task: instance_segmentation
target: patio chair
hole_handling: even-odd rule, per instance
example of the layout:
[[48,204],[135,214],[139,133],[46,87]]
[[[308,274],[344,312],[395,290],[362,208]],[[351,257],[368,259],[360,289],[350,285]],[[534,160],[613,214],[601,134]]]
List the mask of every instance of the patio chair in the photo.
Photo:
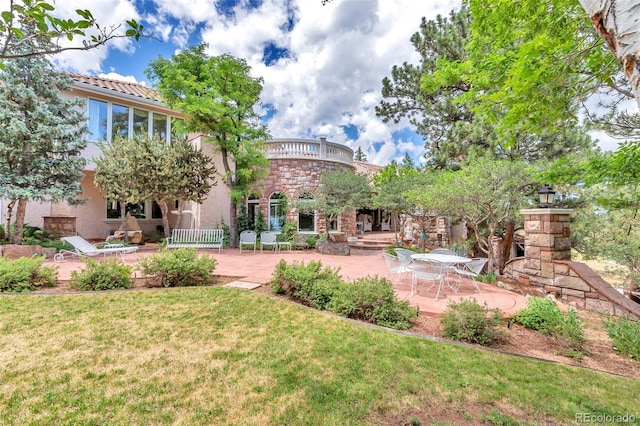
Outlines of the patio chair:
[[256,245],[257,235],[255,231],[249,230],[245,230],[240,233],[240,237],[239,244],[240,253],[242,253],[243,246],[253,246],[254,255],[256,251]]
[[395,251],[398,258],[403,265],[407,267],[411,264],[413,260],[411,256],[416,253],[410,250],[399,248],[395,248]]
[[277,251],[278,246],[277,237],[277,233],[269,231],[265,231],[260,233],[260,252],[262,253],[264,247],[271,247],[272,250]]
[[390,231],[390,228],[391,216],[388,216],[384,222],[381,222],[381,231]]
[[403,264],[397,256],[393,256],[392,254],[384,252],[383,256],[385,260],[388,271],[388,275],[392,283],[393,283],[402,275],[412,272],[410,266]]
[[432,281],[432,283],[427,290],[428,292],[434,285],[438,284],[438,288],[436,294],[435,301],[438,301],[439,294],[442,289],[444,282],[444,273],[442,264],[436,261],[430,260],[415,260],[412,265],[412,277],[410,298],[417,292],[417,285],[419,280]]
[[442,254],[455,256],[459,255],[454,251],[449,249],[441,248],[434,248],[436,249],[432,249],[429,253],[438,254]]
[[484,268],[488,261],[488,258],[473,258],[472,261],[465,264],[460,267],[456,268],[455,272],[460,276],[470,278],[478,293],[482,293],[478,285],[476,280],[474,278],[481,274]]
[[61,240],[70,244],[75,248],[72,250],[62,250],[54,255],[54,262],[60,262],[64,260],[65,256],[72,257],[90,257],[102,254],[105,256],[111,254],[121,257],[124,262],[124,254],[131,253],[138,251],[138,246],[126,246],[123,244],[105,244],[101,247],[92,244],[80,236],[70,236],[68,237],[62,237]]

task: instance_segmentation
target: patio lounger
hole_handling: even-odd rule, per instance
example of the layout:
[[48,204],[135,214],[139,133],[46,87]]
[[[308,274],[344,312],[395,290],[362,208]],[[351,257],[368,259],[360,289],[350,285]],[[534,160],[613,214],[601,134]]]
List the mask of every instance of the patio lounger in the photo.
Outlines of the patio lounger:
[[124,261],[124,254],[131,253],[138,251],[138,246],[132,246],[126,247],[122,244],[105,244],[103,247],[99,248],[90,243],[80,236],[71,236],[69,237],[62,237],[61,240],[67,242],[73,246],[74,250],[62,250],[54,256],[54,261],[61,262],[67,256],[71,257],[94,256],[101,254],[105,256],[108,254],[113,254],[121,257]]

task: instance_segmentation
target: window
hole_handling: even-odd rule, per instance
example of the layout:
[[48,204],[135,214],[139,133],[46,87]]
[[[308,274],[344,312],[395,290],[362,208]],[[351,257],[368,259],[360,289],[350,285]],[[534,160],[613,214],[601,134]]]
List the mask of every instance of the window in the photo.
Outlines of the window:
[[[145,219],[146,217],[145,210],[146,212],[146,205],[143,201],[142,203],[127,203],[125,213],[130,213],[134,217],[140,219]],[[107,219],[121,219],[121,213],[120,209],[121,205],[119,201],[114,201],[107,199],[106,211],[106,215]]]
[[279,192],[274,192],[269,199],[269,218],[268,222],[269,230],[280,231],[284,225],[286,217],[286,199],[285,195]]
[[125,137],[129,137],[129,107],[115,104],[113,104],[112,107],[112,133],[111,131],[112,138],[118,135]]
[[133,108],[133,135],[148,135],[149,129],[149,111],[141,110],[142,109]]
[[162,213],[160,207],[157,202],[153,201],[152,203],[151,210],[151,218],[154,219],[161,219],[162,217]]
[[153,121],[152,136],[157,137],[162,139],[166,139],[167,135],[167,125],[168,123],[166,114],[164,115],[153,113]]
[[255,196],[251,196],[247,201],[247,210],[246,210],[248,222],[250,229],[255,229],[255,226],[258,220],[263,220],[260,215],[259,199]]
[[310,192],[303,192],[298,199],[298,231],[315,232],[315,212],[309,208],[304,208],[305,204],[311,205],[313,201],[314,197]]
[[326,225],[328,230],[331,231],[337,231],[338,229],[338,220],[337,218],[331,219],[330,216],[326,216]]
[[108,110],[108,106],[107,102],[90,99],[88,104],[89,108],[89,139],[93,141],[107,141]]

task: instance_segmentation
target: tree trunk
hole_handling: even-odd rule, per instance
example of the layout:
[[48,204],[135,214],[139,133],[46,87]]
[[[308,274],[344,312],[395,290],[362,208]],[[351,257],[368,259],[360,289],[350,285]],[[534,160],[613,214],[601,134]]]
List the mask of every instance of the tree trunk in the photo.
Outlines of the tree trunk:
[[128,243],[128,229],[126,221],[126,202],[122,201],[120,203],[120,211],[122,219],[122,225],[124,233],[124,241]]
[[230,222],[229,226],[230,230],[230,245],[233,249],[237,247],[238,232],[237,234],[237,209],[235,204],[232,199],[230,206]]
[[11,228],[11,217],[13,212],[13,208],[15,204],[16,200],[11,200],[7,207],[6,222],[5,237],[6,241],[12,241],[11,236],[12,235]]
[[637,18],[640,14],[640,0],[578,0],[582,6],[589,15],[594,26],[609,48],[620,62],[623,70],[629,80],[637,102],[640,106],[640,27],[637,22]]
[[503,257],[502,255],[503,260],[501,264],[500,270],[500,274],[503,274],[504,265],[510,258],[511,251],[511,247],[513,242],[513,237],[515,225],[514,221],[510,220],[507,224],[505,232],[505,237],[503,251]]
[[23,199],[17,199],[18,204],[16,214],[15,225],[13,237],[13,244],[22,244],[23,235],[24,227],[24,221],[26,213],[26,209],[27,201]]
[[164,231],[165,238],[169,238],[171,235],[168,214],[169,216],[169,208],[167,202],[165,201],[158,200],[156,202],[160,208],[162,216],[162,220]]

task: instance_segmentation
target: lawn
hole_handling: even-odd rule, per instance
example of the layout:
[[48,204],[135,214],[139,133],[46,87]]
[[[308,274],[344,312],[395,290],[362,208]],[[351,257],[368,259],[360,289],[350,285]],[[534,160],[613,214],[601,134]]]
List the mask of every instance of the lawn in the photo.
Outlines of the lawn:
[[639,416],[637,397],[640,393],[640,381],[577,368],[448,344],[361,325],[261,293],[216,287],[146,290],[57,295],[4,295],[0,297],[0,424],[169,424],[320,425],[468,423],[507,424],[566,424],[574,421],[577,413]]

